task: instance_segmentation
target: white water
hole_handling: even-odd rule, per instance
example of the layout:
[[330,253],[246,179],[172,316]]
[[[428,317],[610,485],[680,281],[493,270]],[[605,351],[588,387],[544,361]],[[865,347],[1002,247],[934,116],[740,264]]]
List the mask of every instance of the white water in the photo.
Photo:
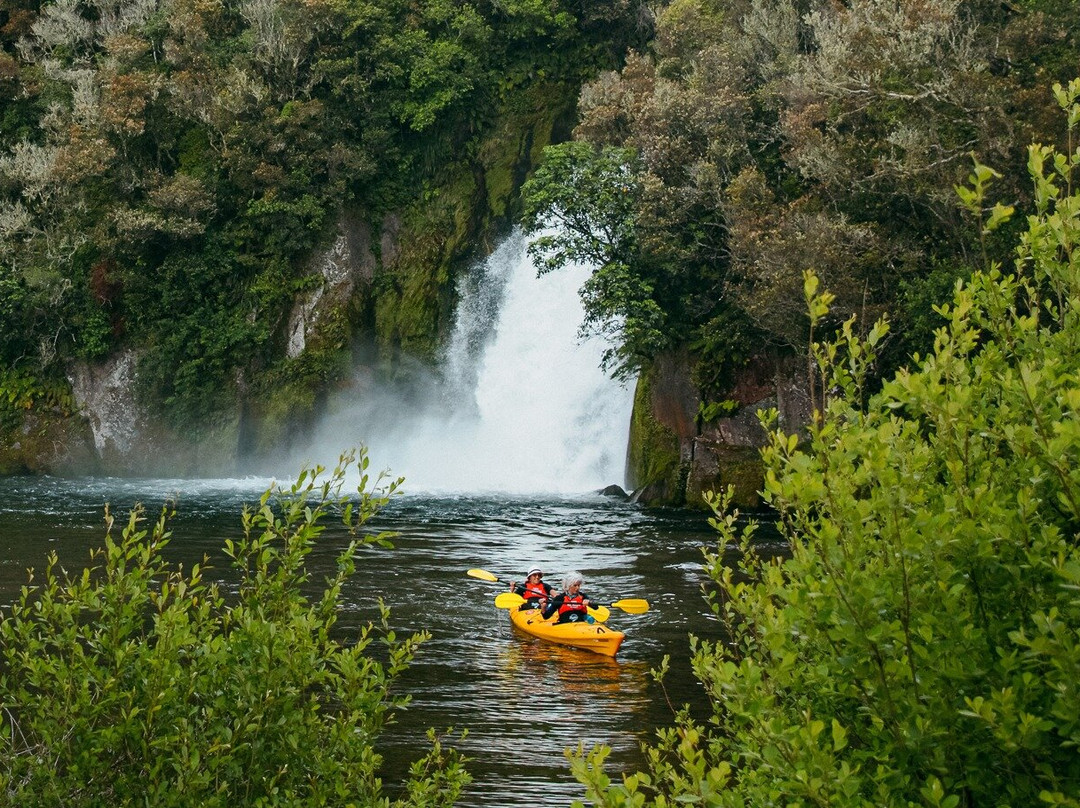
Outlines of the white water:
[[460,300],[454,332],[442,360],[440,376],[406,392],[386,390],[359,380],[347,404],[339,406],[323,428],[313,449],[320,462],[343,447],[365,444],[374,467],[406,478],[406,491],[438,491],[536,493],[580,493],[623,482],[632,390],[609,379],[599,366],[604,344],[577,337],[584,314],[577,291],[591,271],[586,266],[569,267],[538,278],[525,249],[527,240],[517,232],[458,284]]

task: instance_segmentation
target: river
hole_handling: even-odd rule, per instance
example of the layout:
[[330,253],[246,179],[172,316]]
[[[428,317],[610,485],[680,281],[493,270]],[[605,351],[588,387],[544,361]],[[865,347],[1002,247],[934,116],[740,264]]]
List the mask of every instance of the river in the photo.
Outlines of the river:
[[[474,780],[460,804],[480,808],[528,800],[563,806],[584,795],[569,773],[565,749],[609,744],[612,771],[631,771],[644,763],[640,749],[683,703],[704,712],[703,692],[690,673],[688,636],[719,638],[722,632],[702,595],[702,547],[715,547],[716,538],[702,511],[648,509],[588,492],[622,481],[633,392],[600,370],[604,343],[580,338],[583,313],[578,291],[591,272],[583,265],[537,278],[522,233],[514,232],[492,255],[459,278],[456,322],[437,368],[414,374],[406,385],[390,384],[363,366],[328,402],[325,419],[307,440],[265,461],[284,483],[315,458],[327,466],[348,446],[369,446],[372,465],[405,476],[404,492],[370,526],[400,533],[393,550],[364,548],[358,572],[343,592],[343,632],[377,618],[380,597],[390,606],[396,632],[427,630],[432,636],[399,684],[414,700],[381,739],[388,784],[399,783],[426,745],[426,728],[469,730],[460,744]],[[259,499],[271,472],[234,480],[0,479],[0,602],[9,601],[26,581],[26,567],[42,567],[50,550],[72,571],[86,564],[90,548],[102,543],[104,503],[118,516],[140,501],[154,514],[171,496],[180,500],[168,557],[189,566],[208,555],[224,574],[223,541],[239,534],[241,507]],[[628,635],[616,661],[518,636],[492,601],[503,588],[466,576],[468,568],[484,568],[504,579],[520,579],[532,564],[541,565],[553,585],[571,568],[585,574],[584,591],[603,601],[644,597],[652,606],[644,615],[613,612],[609,623]],[[346,535],[329,529],[310,561],[315,571],[330,570]],[[667,654],[673,661],[663,688],[649,674]]]
[[[672,708],[687,703],[701,711],[704,696],[689,670],[688,634],[715,639],[720,631],[702,595],[701,547],[715,545],[715,536],[702,513],[680,510],[650,510],[596,494],[535,496],[406,494],[395,499],[368,527],[398,531],[394,549],[365,548],[357,573],[343,592],[343,632],[376,618],[379,597],[391,607],[391,625],[398,633],[424,629],[432,635],[399,685],[414,701],[381,739],[388,785],[401,781],[409,763],[425,749],[427,727],[468,729],[468,736],[457,744],[468,757],[473,782],[459,804],[467,806],[500,806],[539,795],[548,805],[568,805],[584,793],[570,775],[564,751],[579,745],[609,744],[613,772],[642,766],[640,745],[671,720]],[[27,567],[43,567],[47,552],[55,550],[68,571],[87,564],[90,548],[101,544],[104,503],[119,515],[139,501],[153,514],[170,495],[180,498],[168,557],[187,566],[208,555],[224,571],[223,539],[238,536],[242,505],[256,501],[267,480],[154,480],[12,478],[0,480],[0,598],[8,603],[26,581]],[[625,597],[646,598],[652,607],[645,615],[630,615],[614,610],[608,623],[628,634],[617,659],[551,646],[516,633],[492,601],[502,588],[465,575],[474,566],[517,580],[532,563],[544,567],[552,584],[569,568],[584,573],[587,592],[608,601]],[[315,572],[331,572],[335,555],[346,538],[342,529],[329,529],[310,559]],[[648,674],[667,654],[672,656],[671,671],[662,689]]]

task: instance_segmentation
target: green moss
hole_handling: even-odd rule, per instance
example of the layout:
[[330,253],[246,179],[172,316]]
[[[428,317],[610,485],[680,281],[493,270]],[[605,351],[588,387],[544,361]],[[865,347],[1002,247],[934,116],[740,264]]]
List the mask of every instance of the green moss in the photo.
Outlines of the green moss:
[[259,398],[250,415],[259,424],[253,447],[248,447],[258,455],[266,455],[290,445],[292,435],[296,434],[298,425],[308,422],[315,416],[317,398],[314,387],[306,380],[299,378],[282,382],[267,389]]
[[374,302],[376,342],[386,359],[401,351],[424,359],[434,358],[451,295],[452,268],[467,252],[469,243],[475,234],[474,219],[478,188],[476,178],[465,163],[458,163],[443,172],[438,186],[430,188],[404,214],[401,228],[396,237],[398,250],[392,262],[381,266],[376,276]]
[[640,376],[636,387],[630,429],[628,455],[628,483],[633,489],[638,490],[648,487],[655,489],[656,496],[649,499],[659,504],[672,504],[681,498],[679,440],[674,431],[657,421],[652,414],[651,395],[654,382],[653,370],[649,369]]
[[762,502],[760,492],[764,486],[764,468],[759,449],[749,447],[733,447],[711,448],[699,447],[699,452],[711,452],[711,457],[699,457],[697,467],[687,480],[686,493],[686,503],[689,507],[707,509],[703,493],[725,491],[730,485],[734,490],[732,504],[737,507],[751,509],[759,508]]
[[347,343],[347,320],[351,303],[343,299],[336,307],[321,311],[313,330],[308,334],[304,352],[297,358],[280,360],[252,382],[257,394],[250,397],[247,415],[250,424],[257,424],[256,430],[248,435],[244,452],[262,455],[289,445],[294,436],[300,434],[319,416],[326,390],[346,379],[352,365]]
[[7,434],[0,437],[0,476],[16,475],[29,473],[30,469],[27,463],[27,455],[26,446],[12,435]]
[[100,473],[93,450],[93,438],[86,420],[79,415],[62,411],[56,408],[43,408],[35,407],[23,411],[18,424],[0,432],[0,476],[19,474],[83,475]]
[[571,101],[575,96],[572,89],[563,84],[546,84],[541,83],[529,87],[508,102],[506,111],[492,135],[485,139],[479,150],[478,159],[484,173],[487,211],[492,218],[501,219],[514,215],[518,189],[528,174],[538,162],[545,147],[551,144],[557,120],[573,108]]

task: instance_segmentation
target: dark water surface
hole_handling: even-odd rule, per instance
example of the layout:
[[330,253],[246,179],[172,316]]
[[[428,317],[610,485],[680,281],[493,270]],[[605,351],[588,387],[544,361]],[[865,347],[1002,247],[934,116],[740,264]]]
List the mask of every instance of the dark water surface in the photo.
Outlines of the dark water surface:
[[[553,498],[407,494],[394,500],[368,527],[399,531],[394,550],[364,548],[357,573],[343,593],[345,631],[376,618],[379,597],[392,608],[391,625],[399,633],[426,629],[432,636],[398,686],[414,699],[381,740],[388,785],[401,780],[409,763],[426,749],[426,728],[469,730],[458,745],[470,759],[468,767],[474,779],[460,803],[465,806],[502,806],[539,796],[546,805],[568,805],[584,793],[570,775],[564,752],[569,746],[611,745],[610,770],[627,772],[642,765],[640,746],[672,718],[671,705],[702,705],[703,695],[688,666],[688,634],[714,639],[721,634],[702,595],[701,547],[717,545],[703,512],[653,511],[595,495]],[[43,568],[47,552],[55,550],[68,571],[87,564],[89,549],[103,542],[103,504],[110,503],[119,523],[132,505],[141,501],[153,516],[169,496],[180,496],[168,556],[189,566],[207,556],[224,571],[223,539],[239,535],[242,505],[256,502],[267,480],[76,480],[0,479],[0,602],[9,602],[27,579],[27,567]],[[467,577],[464,571],[475,566],[518,581],[531,564],[543,566],[552,585],[570,568],[582,571],[589,595],[608,601],[626,597],[647,598],[652,609],[641,616],[613,611],[609,623],[628,634],[617,660],[545,644],[513,632],[506,614],[494,608],[493,598],[503,587]],[[342,529],[330,528],[311,558],[311,567],[329,573],[346,536]],[[668,653],[672,658],[671,671],[662,689],[648,674]]]

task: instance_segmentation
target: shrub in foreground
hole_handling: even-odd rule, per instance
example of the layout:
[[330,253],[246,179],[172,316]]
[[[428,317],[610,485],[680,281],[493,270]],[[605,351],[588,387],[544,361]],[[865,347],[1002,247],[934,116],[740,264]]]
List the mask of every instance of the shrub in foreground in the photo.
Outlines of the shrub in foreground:
[[[394,710],[409,700],[391,688],[426,636],[395,637],[384,608],[380,625],[368,625],[348,640],[335,630],[340,592],[353,570],[359,544],[386,541],[386,535],[360,537],[359,529],[395,491],[401,480],[369,489],[366,455],[346,455],[331,475],[305,471],[289,489],[268,489],[255,509],[244,511],[242,539],[224,542],[239,584],[235,594],[205,581],[202,568],[173,569],[161,555],[169,539],[166,510],[149,530],[142,510],[133,511],[117,540],[109,516],[104,548],[94,554],[97,565],[69,577],[53,555],[0,620],[0,804],[24,806],[353,806],[391,806],[377,775],[381,762],[373,744]],[[468,778],[458,755],[434,738],[428,754],[416,762],[395,806],[451,806]],[[312,579],[305,562],[323,528],[323,518],[340,509],[354,538],[338,557],[336,572],[319,587]],[[354,461],[361,476],[356,501],[340,494]]]
[[[595,806],[983,806],[1080,805],[1080,226],[1080,195],[1073,186],[1080,160],[1072,141],[1080,124],[1080,81],[1054,90],[1069,119],[1069,153],[1031,146],[1028,163],[1038,206],[1020,240],[1013,273],[992,268],[956,290],[933,350],[868,397],[864,383],[887,328],[881,323],[860,339],[849,322],[835,343],[815,349],[819,417],[806,440],[776,432],[766,452],[766,497],[778,511],[791,558],[770,561],[754,555],[751,528],[742,534],[742,569],[731,570],[713,553],[706,564],[717,589],[713,607],[731,632],[728,640],[694,642],[694,668],[710,700],[712,718],[703,724],[683,713],[648,752],[648,769],[614,783],[602,769],[607,749],[571,755],[574,769]],[[723,547],[740,539],[723,497],[713,500]],[[978,166],[964,202],[979,212],[991,170]],[[809,275],[805,286],[812,319],[827,311],[828,298]],[[1002,221],[1009,210],[995,205],[983,229]]]

